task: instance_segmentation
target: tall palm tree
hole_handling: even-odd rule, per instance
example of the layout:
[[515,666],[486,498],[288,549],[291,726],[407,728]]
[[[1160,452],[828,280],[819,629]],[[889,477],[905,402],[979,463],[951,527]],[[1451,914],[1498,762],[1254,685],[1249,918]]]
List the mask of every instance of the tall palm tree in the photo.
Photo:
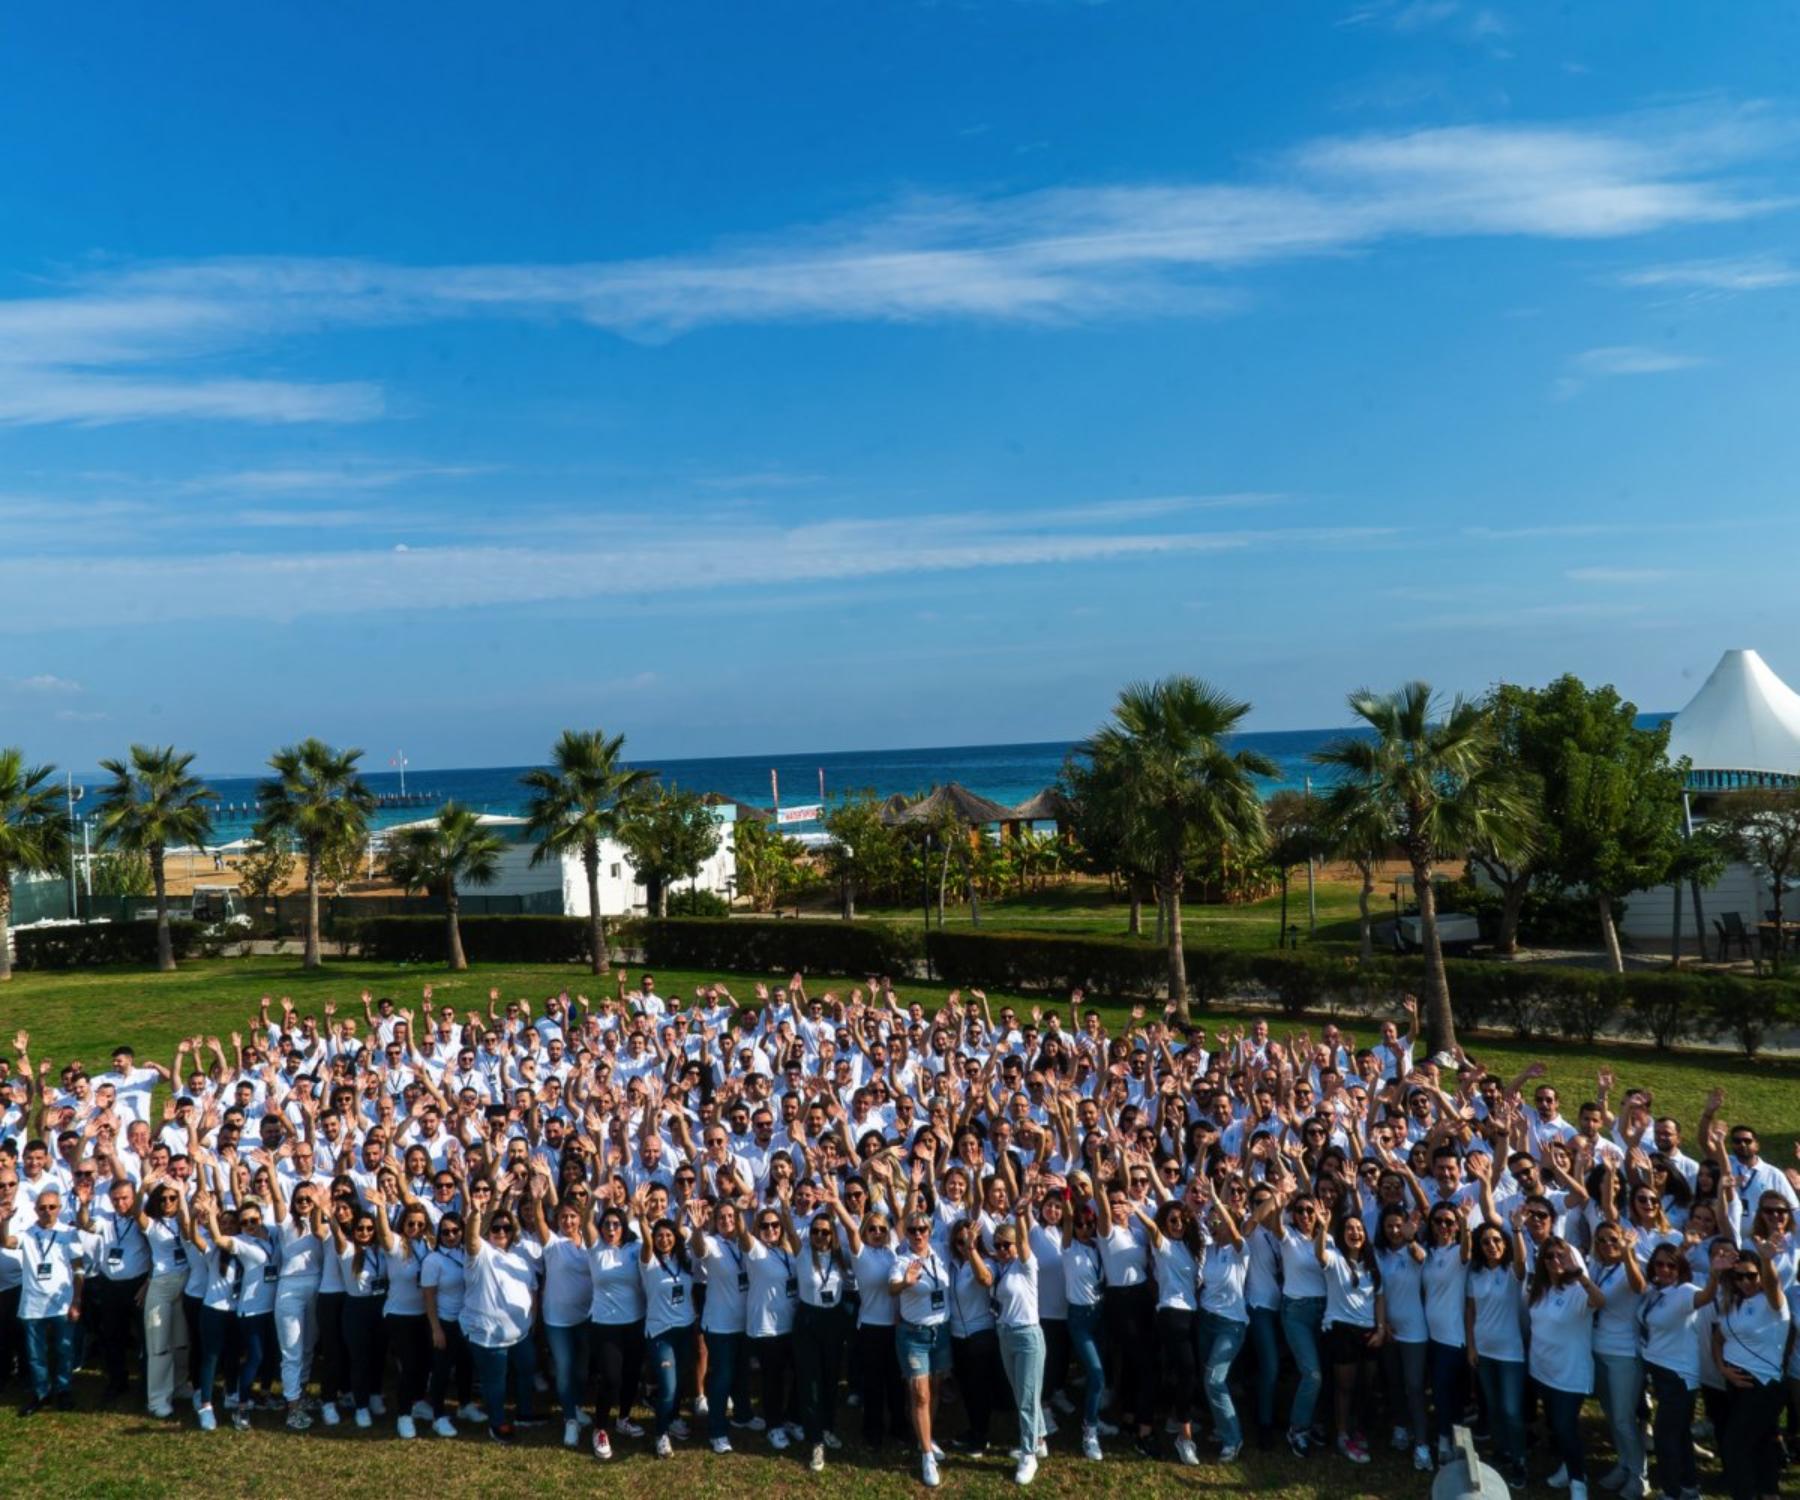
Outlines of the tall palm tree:
[[1326,845],[1335,856],[1354,864],[1361,877],[1358,895],[1359,917],[1359,955],[1365,964],[1373,957],[1371,901],[1374,893],[1376,869],[1396,845],[1385,807],[1365,799],[1355,785],[1342,785],[1332,788],[1324,800],[1321,819]]
[[1189,1011],[1181,923],[1181,898],[1191,845],[1259,846],[1264,836],[1263,812],[1253,776],[1279,776],[1279,767],[1258,752],[1228,750],[1222,741],[1248,714],[1251,707],[1193,677],[1179,674],[1154,683],[1132,683],[1121,692],[1111,720],[1081,748],[1091,760],[1122,770],[1130,808],[1128,817],[1154,849],[1165,908],[1169,998],[1185,1020]]
[[101,767],[115,779],[102,790],[98,813],[100,838],[118,849],[148,858],[156,902],[158,968],[166,973],[176,968],[171,936],[165,870],[165,853],[170,846],[203,844],[212,828],[211,806],[218,794],[189,772],[194,754],[177,752],[173,747],[155,747],[133,744],[127,760],[102,760]]
[[365,836],[375,800],[356,769],[363,752],[359,749],[340,750],[311,737],[275,752],[268,762],[274,775],[257,788],[261,812],[254,834],[265,843],[284,837],[292,840],[306,857],[307,914],[303,963],[306,968],[319,968],[319,864],[322,851],[335,840]]
[[527,829],[538,845],[531,862],[538,864],[576,852],[581,858],[588,888],[592,972],[604,973],[608,962],[606,931],[599,898],[599,867],[602,842],[618,832],[621,803],[654,779],[650,771],[627,769],[619,763],[625,736],[608,736],[598,730],[565,730],[553,748],[551,766],[530,770],[520,779],[532,794],[527,810]]
[[8,930],[12,901],[13,876],[59,870],[69,851],[69,823],[63,799],[51,781],[54,766],[26,767],[20,748],[0,748],[0,983],[12,978]]
[[1427,683],[1414,681],[1387,695],[1359,689],[1348,700],[1352,712],[1374,732],[1373,736],[1343,736],[1315,752],[1312,760],[1339,773],[1341,790],[1333,795],[1341,814],[1369,820],[1368,827],[1387,826],[1410,865],[1418,904],[1425,963],[1426,1025],[1432,1051],[1454,1048],[1456,1037],[1438,926],[1433,872],[1436,861],[1480,843],[1492,848],[1524,849],[1530,842],[1530,824],[1510,767],[1502,757],[1490,708],[1457,696],[1445,709]]
[[505,842],[470,809],[451,800],[440,809],[436,822],[400,831],[390,844],[387,861],[390,873],[405,889],[422,889],[441,898],[446,906],[447,967],[459,972],[468,968],[459,927],[460,887],[492,885],[497,877]]

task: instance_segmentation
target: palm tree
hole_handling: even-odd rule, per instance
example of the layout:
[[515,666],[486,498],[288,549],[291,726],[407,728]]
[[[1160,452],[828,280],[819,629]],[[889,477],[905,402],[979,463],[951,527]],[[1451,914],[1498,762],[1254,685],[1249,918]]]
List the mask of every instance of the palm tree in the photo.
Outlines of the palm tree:
[[460,886],[489,886],[496,880],[505,843],[472,810],[453,801],[442,806],[435,822],[402,830],[390,842],[387,862],[390,873],[407,890],[422,889],[443,899],[446,912],[447,965],[459,973],[467,968],[459,927]]
[[26,767],[19,748],[0,748],[0,983],[13,977],[8,932],[12,900],[12,884],[15,874],[46,873],[59,869],[69,853],[69,823],[62,797],[50,781],[55,769],[49,765]]
[[1324,799],[1321,819],[1326,844],[1333,854],[1353,864],[1362,878],[1358,893],[1359,919],[1359,953],[1362,963],[1371,961],[1373,954],[1371,902],[1374,893],[1376,869],[1396,844],[1385,808],[1366,800],[1355,785],[1334,786]]
[[275,752],[268,763],[275,774],[258,787],[261,812],[254,835],[263,842],[290,837],[306,857],[307,914],[303,963],[306,968],[319,968],[319,866],[322,853],[333,841],[365,836],[374,799],[356,768],[363,753],[360,749],[339,750],[311,737]]
[[575,853],[581,857],[588,889],[592,972],[604,973],[608,963],[606,931],[599,898],[599,867],[602,842],[617,834],[621,802],[654,779],[650,771],[626,769],[619,762],[625,736],[606,737],[601,730],[565,730],[552,750],[552,766],[530,770],[520,780],[533,794],[527,809],[527,830],[539,845],[531,861],[536,864]]
[[1456,697],[1444,711],[1427,683],[1413,682],[1388,695],[1361,690],[1349,695],[1349,707],[1375,734],[1340,737],[1315,753],[1312,760],[1339,773],[1341,790],[1333,794],[1340,815],[1366,824],[1365,833],[1385,825],[1410,865],[1418,904],[1425,965],[1426,1027],[1433,1052],[1455,1047],[1455,1030],[1438,927],[1433,872],[1437,860],[1478,843],[1491,848],[1525,849],[1530,841],[1528,815],[1520,800],[1516,780],[1501,755],[1490,708]]
[[1130,818],[1156,851],[1157,874],[1165,907],[1169,997],[1185,1021],[1188,1001],[1181,923],[1181,898],[1191,843],[1259,846],[1264,836],[1263,813],[1253,776],[1279,776],[1279,767],[1256,751],[1229,751],[1221,741],[1245,718],[1251,707],[1190,676],[1176,675],[1154,683],[1132,683],[1121,692],[1111,720],[1081,748],[1095,764],[1108,764],[1123,772]]
[[156,903],[158,969],[168,973],[176,968],[171,936],[165,870],[165,853],[170,846],[201,845],[212,831],[211,806],[218,794],[189,773],[194,754],[177,752],[173,747],[151,747],[133,744],[127,760],[102,760],[101,767],[115,778],[102,792],[98,812],[100,838],[118,849],[148,858]]

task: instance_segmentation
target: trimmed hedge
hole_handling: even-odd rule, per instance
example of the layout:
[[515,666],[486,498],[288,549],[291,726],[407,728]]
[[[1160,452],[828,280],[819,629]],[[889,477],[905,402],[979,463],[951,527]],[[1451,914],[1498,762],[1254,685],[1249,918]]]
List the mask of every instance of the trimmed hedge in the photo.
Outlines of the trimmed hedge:
[[639,920],[631,928],[647,965],[771,973],[810,973],[854,976],[910,974],[923,956],[923,940],[917,931],[870,922],[842,922],[783,919],[671,918]]
[[1126,939],[1088,938],[1050,934],[984,933],[971,930],[936,930],[926,934],[925,947],[935,973],[964,987],[1058,991],[1081,987],[1103,995],[1154,995],[1166,982],[1167,960],[1162,948]]
[[[470,962],[509,963],[585,963],[591,954],[589,920],[578,917],[522,915],[464,915],[458,922],[465,954]],[[363,958],[394,962],[442,963],[446,956],[446,924],[443,915],[369,917],[340,924],[340,937]]]
[[[57,970],[116,964],[156,965],[157,959],[157,925],[154,921],[100,922],[14,931],[15,965],[20,970]],[[177,961],[191,956],[203,948],[200,925],[190,920],[171,920],[170,927],[172,946]]]

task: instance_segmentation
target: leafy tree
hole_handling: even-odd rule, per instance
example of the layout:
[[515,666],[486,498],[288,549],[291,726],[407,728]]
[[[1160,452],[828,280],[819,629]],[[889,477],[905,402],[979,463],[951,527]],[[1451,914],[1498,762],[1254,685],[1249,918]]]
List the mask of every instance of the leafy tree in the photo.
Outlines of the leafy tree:
[[806,847],[797,840],[783,836],[771,822],[740,817],[733,827],[734,853],[738,891],[745,897],[754,911],[764,913],[773,912],[806,883],[806,872],[802,867],[807,855]]
[[1736,792],[1721,800],[1719,820],[1728,848],[1770,881],[1777,935],[1772,962],[1778,972],[1781,964],[1784,893],[1790,886],[1790,877],[1800,866],[1800,793],[1786,787]]
[[1395,847],[1393,831],[1385,807],[1365,797],[1356,786],[1337,786],[1325,795],[1319,814],[1321,841],[1334,855],[1351,863],[1361,876],[1358,892],[1359,957],[1366,965],[1373,957],[1371,905],[1377,869]]
[[65,803],[52,781],[53,765],[27,766],[18,748],[0,748],[0,983],[12,979],[12,965],[8,935],[14,878],[19,875],[52,872],[60,869],[69,852],[69,826]]
[[350,838],[364,839],[375,800],[356,769],[363,752],[359,749],[338,750],[312,737],[276,751],[268,761],[274,775],[258,787],[261,814],[256,825],[256,837],[266,843],[283,836],[291,838],[306,859],[307,910],[303,965],[308,968],[320,968],[319,903],[322,852],[334,842]]
[[699,794],[671,785],[632,796],[622,807],[618,838],[630,855],[639,881],[646,887],[646,904],[659,917],[667,915],[667,887],[676,880],[696,878],[705,861],[718,849],[721,828]]
[[281,839],[253,842],[239,860],[237,867],[241,886],[245,893],[261,901],[266,901],[287,884],[297,864],[296,858]]
[[1669,882],[1681,851],[1683,772],[1667,761],[1668,723],[1649,730],[1637,726],[1637,709],[1609,686],[1590,689],[1573,676],[1565,676],[1527,700],[1522,738],[1526,772],[1539,790],[1541,809],[1535,865],[1541,876],[1563,888],[1585,891],[1596,904],[1603,944],[1613,972],[1623,972],[1623,958],[1614,919],[1614,904],[1628,894]]
[[201,846],[210,835],[216,793],[191,773],[193,753],[179,753],[172,747],[155,747],[133,744],[126,759],[103,760],[100,765],[113,779],[102,791],[97,815],[101,840],[118,851],[144,857],[148,861],[156,905],[158,968],[167,973],[176,969],[170,930],[165,858],[168,847]]
[[1264,814],[1268,834],[1263,856],[1278,876],[1281,897],[1278,936],[1278,946],[1285,944],[1288,928],[1288,903],[1290,876],[1293,869],[1311,859],[1319,846],[1318,808],[1311,798],[1300,792],[1285,789],[1276,793],[1265,803]]
[[1118,777],[1131,844],[1154,851],[1159,882],[1168,917],[1166,928],[1169,998],[1185,1021],[1189,1004],[1181,926],[1181,899],[1192,844],[1260,846],[1264,837],[1263,814],[1253,777],[1279,775],[1279,768],[1260,753],[1228,750],[1222,741],[1239,725],[1251,707],[1190,676],[1175,676],[1153,683],[1134,683],[1122,690],[1110,721],[1082,746],[1082,754]]
[[432,823],[398,831],[390,842],[386,863],[391,876],[407,890],[421,889],[441,899],[445,905],[447,966],[458,973],[468,968],[459,927],[460,889],[467,886],[487,887],[496,881],[504,843],[498,834],[481,824],[478,814],[454,801],[445,803]]
[[1390,826],[1412,870],[1425,959],[1426,1025],[1433,1051],[1454,1048],[1455,1034],[1437,919],[1434,868],[1438,860],[1483,841],[1514,848],[1529,841],[1527,811],[1518,800],[1510,768],[1499,758],[1492,714],[1485,706],[1457,698],[1443,711],[1427,683],[1413,682],[1388,695],[1360,689],[1348,698],[1350,709],[1374,733],[1340,737],[1314,754],[1313,761],[1338,773],[1343,813],[1371,827]]
[[328,888],[334,897],[342,894],[345,887],[363,876],[368,860],[367,830],[345,828],[329,839],[319,851],[318,858],[320,884]]
[[[1499,759],[1513,768],[1517,797],[1531,810],[1534,822],[1542,822],[1543,784],[1547,746],[1541,733],[1545,717],[1537,711],[1540,695],[1537,690],[1502,683],[1488,696],[1487,705],[1491,713]],[[1470,861],[1480,868],[1501,894],[1501,908],[1495,951],[1509,956],[1517,952],[1519,926],[1525,903],[1539,872],[1539,844],[1506,840],[1503,829],[1500,846],[1491,839],[1477,839],[1468,850]]]
[[1107,876],[1123,885],[1130,904],[1128,928],[1132,936],[1142,936],[1142,906],[1147,895],[1160,900],[1156,871],[1156,855],[1129,795],[1129,770],[1111,743],[1094,743],[1066,759],[1058,787],[1068,805],[1068,828],[1074,840],[1078,863],[1090,872]]
[[588,890],[592,971],[598,975],[608,968],[608,947],[599,894],[599,869],[603,842],[619,835],[621,802],[652,782],[651,773],[621,765],[624,735],[608,736],[597,730],[565,730],[553,748],[551,766],[529,770],[520,780],[532,794],[527,809],[527,831],[538,845],[531,862],[538,864],[576,853],[582,862]]
[[823,851],[828,874],[839,886],[843,918],[854,919],[858,890],[866,894],[901,894],[905,838],[884,819],[884,805],[871,790],[866,789],[838,798],[827,810],[822,821],[832,840]]
[[117,850],[96,854],[90,861],[88,879],[95,894],[113,897],[136,897],[155,893],[155,884],[151,862],[147,855]]

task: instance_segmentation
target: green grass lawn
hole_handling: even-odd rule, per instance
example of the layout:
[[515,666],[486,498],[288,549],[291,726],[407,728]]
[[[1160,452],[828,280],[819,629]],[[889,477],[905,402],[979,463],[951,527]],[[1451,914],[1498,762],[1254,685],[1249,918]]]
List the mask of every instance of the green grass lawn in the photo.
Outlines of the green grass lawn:
[[[120,1408],[95,1413],[96,1382],[83,1376],[76,1414],[43,1414],[25,1422],[0,1409],[0,1455],[20,1492],[83,1495],[289,1495],[349,1484],[376,1493],[516,1494],[525,1486],[602,1483],[626,1495],[820,1492],[799,1460],[749,1438],[745,1453],[723,1460],[687,1444],[672,1462],[657,1464],[640,1445],[619,1444],[622,1455],[601,1480],[592,1460],[556,1447],[559,1428],[546,1428],[510,1453],[473,1438],[410,1444],[349,1429],[290,1436],[265,1416],[248,1435],[162,1424]],[[573,966],[493,966],[455,977],[430,967],[335,961],[310,974],[291,957],[195,961],[174,975],[115,970],[69,974],[21,973],[0,991],[0,1042],[26,1026],[35,1056],[105,1068],[111,1045],[123,1039],[165,1063],[178,1036],[241,1030],[255,1013],[260,994],[290,995],[301,1010],[315,1012],[328,996],[353,1005],[363,987],[414,1007],[424,983],[461,1010],[484,1006],[490,985],[507,997],[540,1000],[563,989],[596,994],[594,979]],[[1539,1058],[1572,1106],[1591,1093],[1595,1070],[1604,1062],[1616,1068],[1622,1084],[1642,1084],[1691,1128],[1707,1089],[1720,1084],[1728,1090],[1728,1114],[1755,1122],[1773,1159],[1785,1159],[1800,1129],[1800,1065],[1664,1055],[1628,1046],[1587,1049],[1550,1041],[1526,1044],[1484,1037],[1464,1039],[1474,1055],[1508,1075]],[[1381,1441],[1375,1465],[1357,1470],[1337,1458],[1254,1453],[1229,1469],[1210,1464],[1191,1471],[1114,1451],[1100,1467],[1082,1462],[1067,1431],[1056,1438],[1035,1488],[1054,1494],[1262,1494],[1294,1500],[1428,1494],[1427,1482],[1388,1455]],[[823,1482],[836,1494],[873,1497],[919,1494],[914,1468],[901,1457],[864,1454],[852,1446],[839,1456]],[[997,1495],[1012,1491],[1010,1465],[992,1458],[946,1464],[944,1493]],[[659,989],[671,996],[720,976],[747,998],[758,976],[698,974],[659,969]],[[917,982],[901,992],[933,1004],[948,987]],[[1209,1013],[1208,1028],[1248,1020],[1244,1012]],[[1123,1020],[1127,1006],[1099,1001],[1111,1020]],[[991,995],[1027,1008],[1044,997]],[[1368,1023],[1346,1022],[1351,1030],[1373,1035]]]

